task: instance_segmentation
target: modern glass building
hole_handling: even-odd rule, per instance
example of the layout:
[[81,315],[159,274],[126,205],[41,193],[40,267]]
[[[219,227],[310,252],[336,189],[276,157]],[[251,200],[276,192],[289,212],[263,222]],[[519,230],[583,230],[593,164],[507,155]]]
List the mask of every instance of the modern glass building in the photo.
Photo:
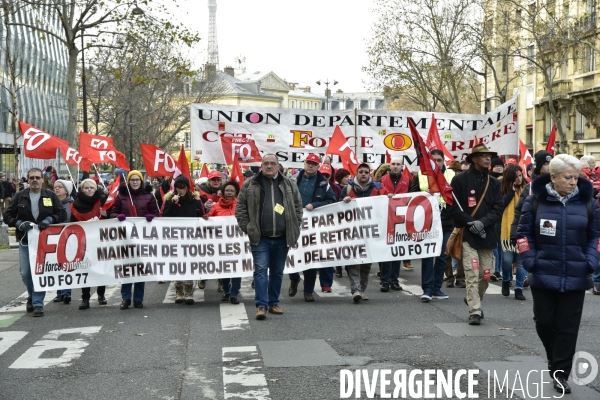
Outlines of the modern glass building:
[[[67,138],[68,111],[67,106],[67,67],[68,57],[64,45],[55,38],[38,30],[34,31],[30,27],[11,25],[12,24],[26,24],[64,36],[59,20],[53,12],[43,7],[27,8],[14,9],[5,16],[6,11],[1,10],[0,31],[0,152],[12,152],[0,155],[0,172],[16,173],[22,176],[24,171],[15,171],[14,158],[12,153],[13,137],[11,130],[12,108],[11,91],[16,89],[19,116],[20,120],[62,138]],[[15,66],[16,88],[13,85],[9,71],[9,60],[7,56],[7,46],[10,46],[11,58]],[[32,166],[39,166],[34,160],[25,160],[21,155],[18,169],[25,170]],[[4,20],[8,17],[9,26]],[[41,164],[52,165],[46,161]],[[22,147],[22,140],[17,141]],[[10,39],[7,44],[7,34]],[[16,137],[20,137],[19,131]]]

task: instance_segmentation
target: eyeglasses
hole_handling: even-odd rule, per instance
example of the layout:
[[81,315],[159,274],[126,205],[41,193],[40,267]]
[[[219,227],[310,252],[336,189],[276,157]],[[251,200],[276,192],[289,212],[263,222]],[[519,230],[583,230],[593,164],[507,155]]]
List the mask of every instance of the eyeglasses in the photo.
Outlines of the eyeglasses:
[[132,179],[134,178],[130,179],[130,182],[141,182],[141,180],[139,179]]
[[263,164],[261,165],[266,166],[276,166],[279,164],[276,162],[263,162]]
[[40,180],[43,178],[40,176],[29,176],[29,180]]
[[370,171],[361,170],[363,171],[358,171],[357,175],[358,174],[370,174]]
[[224,193],[236,193],[236,190],[234,189],[230,189],[232,190],[224,190]]

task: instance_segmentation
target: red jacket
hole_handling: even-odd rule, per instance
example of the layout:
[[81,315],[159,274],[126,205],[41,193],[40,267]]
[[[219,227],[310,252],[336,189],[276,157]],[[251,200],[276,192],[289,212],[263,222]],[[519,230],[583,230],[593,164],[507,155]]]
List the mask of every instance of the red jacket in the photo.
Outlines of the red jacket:
[[410,186],[410,180],[405,174],[401,174],[399,181],[395,188],[391,178],[388,173],[381,178],[381,182],[382,186],[386,189],[387,193],[398,194],[408,193]]
[[208,212],[208,217],[217,216],[235,216],[236,205],[237,203],[237,198],[234,198],[229,206],[223,204],[227,202],[224,198],[220,198],[218,202],[213,205],[209,213]]

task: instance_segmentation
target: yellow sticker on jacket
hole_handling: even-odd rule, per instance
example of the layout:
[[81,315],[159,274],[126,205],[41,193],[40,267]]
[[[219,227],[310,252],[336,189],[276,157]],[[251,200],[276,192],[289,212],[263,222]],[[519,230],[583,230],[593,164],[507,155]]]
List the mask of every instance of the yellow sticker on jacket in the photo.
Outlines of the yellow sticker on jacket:
[[277,203],[274,208],[274,211],[281,215],[284,211],[284,207],[281,205]]
[[43,198],[43,206],[50,207],[52,207],[53,203],[52,205],[52,199],[50,198]]

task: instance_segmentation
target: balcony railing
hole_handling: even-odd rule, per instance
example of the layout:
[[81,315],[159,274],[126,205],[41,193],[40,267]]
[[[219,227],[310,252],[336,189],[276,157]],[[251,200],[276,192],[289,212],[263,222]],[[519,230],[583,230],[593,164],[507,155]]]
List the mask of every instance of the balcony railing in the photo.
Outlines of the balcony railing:
[[574,139],[576,140],[580,140],[585,138],[584,132],[583,130],[579,130],[574,132]]

